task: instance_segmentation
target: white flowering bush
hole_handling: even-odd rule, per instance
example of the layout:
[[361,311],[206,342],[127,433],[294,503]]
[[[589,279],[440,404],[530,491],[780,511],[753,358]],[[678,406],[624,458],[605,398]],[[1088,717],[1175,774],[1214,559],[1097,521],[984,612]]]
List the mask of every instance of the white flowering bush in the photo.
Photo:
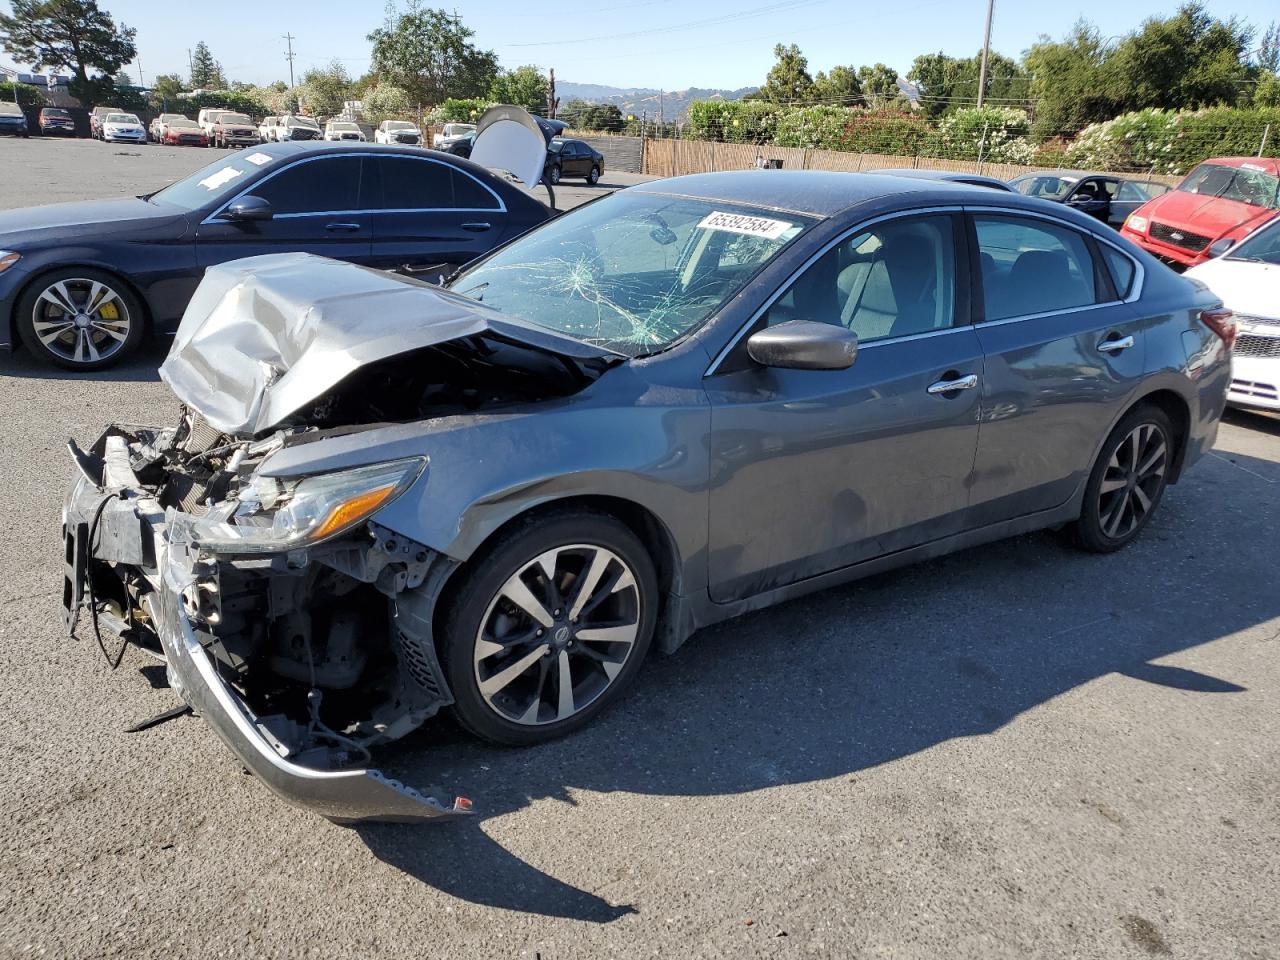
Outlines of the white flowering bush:
[[940,121],[931,143],[932,153],[939,158],[958,160],[982,160],[990,162],[1018,164],[1030,164],[1035,157],[1036,147],[1028,140],[1029,118],[1024,111],[1008,107],[961,108],[946,116]]
[[1121,115],[1111,120],[1090,125],[1080,132],[1066,151],[1066,164],[1079,168],[1117,171],[1140,170],[1164,174],[1186,173],[1185,159],[1176,148],[1182,132],[1183,116],[1173,111],[1152,108]]

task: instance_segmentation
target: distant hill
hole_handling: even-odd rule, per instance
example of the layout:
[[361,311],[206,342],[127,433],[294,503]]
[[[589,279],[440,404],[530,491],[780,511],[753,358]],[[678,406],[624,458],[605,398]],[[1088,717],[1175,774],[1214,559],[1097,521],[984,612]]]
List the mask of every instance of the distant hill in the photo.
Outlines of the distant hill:
[[662,117],[668,121],[686,121],[689,103],[695,100],[715,99],[736,100],[755,91],[757,87],[746,87],[733,90],[697,88],[661,91],[655,88],[621,88],[597,84],[557,81],[557,93],[562,107],[572,100],[578,99],[593,103],[616,105],[624,115],[630,113],[638,117],[647,114],[651,120],[657,117],[661,100]]

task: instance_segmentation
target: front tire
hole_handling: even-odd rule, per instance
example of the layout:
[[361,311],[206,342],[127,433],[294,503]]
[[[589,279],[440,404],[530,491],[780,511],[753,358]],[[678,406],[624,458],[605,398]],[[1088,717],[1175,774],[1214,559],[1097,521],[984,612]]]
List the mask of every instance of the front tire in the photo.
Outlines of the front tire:
[[462,726],[480,738],[507,745],[527,745],[562,736],[585,725],[620,697],[636,674],[651,642],[657,617],[657,579],[652,560],[635,534],[612,516],[588,509],[545,514],[519,523],[464,566],[445,608],[440,649],[443,669],[455,697],[454,713]]
[[22,342],[39,358],[62,368],[77,371],[92,371],[115,365],[137,349],[144,334],[144,318],[141,303],[117,276],[93,269],[67,268],[41,276],[31,284],[18,301],[18,328]]
[[1086,486],[1081,515],[1071,530],[1075,544],[1090,552],[1109,553],[1121,549],[1137,538],[1156,510],[1165,491],[1176,448],[1175,432],[1168,414],[1155,405],[1141,405],[1125,416],[1108,437],[1102,448]]

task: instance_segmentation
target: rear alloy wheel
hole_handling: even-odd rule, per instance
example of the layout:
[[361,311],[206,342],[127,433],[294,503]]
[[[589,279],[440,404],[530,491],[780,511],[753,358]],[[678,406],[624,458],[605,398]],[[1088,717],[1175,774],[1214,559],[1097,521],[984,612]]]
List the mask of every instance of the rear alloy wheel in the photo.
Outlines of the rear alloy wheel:
[[44,359],[64,368],[75,370],[94,370],[113,365],[133,351],[141,340],[143,329],[141,308],[132,295],[117,278],[98,271],[71,269],[41,277],[25,292],[18,305],[20,331],[23,343]]
[[591,185],[596,185],[600,179],[600,172],[598,167],[593,166],[590,171],[587,177],[587,182]]
[[555,165],[550,168],[548,180],[553,185],[557,185],[560,183],[561,175],[561,169],[559,165]]
[[462,725],[484,739],[509,744],[531,744],[576,730],[621,695],[645,656],[654,630],[657,586],[652,563],[641,544],[626,526],[602,514],[583,512],[549,516],[518,529],[470,567],[450,607],[442,649],[444,668],[455,697],[455,713]]
[[1090,476],[1081,515],[1074,529],[1075,538],[1082,547],[1093,552],[1110,552],[1120,549],[1137,537],[1157,508],[1166,487],[1175,449],[1171,421],[1161,409],[1152,406],[1139,408],[1126,416],[1109,437]]

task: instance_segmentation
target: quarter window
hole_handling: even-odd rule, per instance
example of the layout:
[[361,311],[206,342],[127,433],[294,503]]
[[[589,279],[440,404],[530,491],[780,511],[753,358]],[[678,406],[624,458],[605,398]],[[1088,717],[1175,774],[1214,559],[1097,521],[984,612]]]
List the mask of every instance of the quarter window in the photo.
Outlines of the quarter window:
[[1099,244],[1102,255],[1108,266],[1115,287],[1120,297],[1125,299],[1131,292],[1136,272],[1135,264],[1130,258],[1106,244]]
[[1041,221],[1015,217],[980,217],[974,218],[982,270],[986,320],[998,320],[1049,312],[1097,303],[1093,264],[1085,238],[1075,231]]
[[360,210],[359,201],[361,163],[360,157],[348,156],[311,160],[296,164],[250,189],[249,193],[267,201],[275,214],[303,214]]
[[882,222],[838,243],[805,271],[769,309],[767,323],[771,325],[798,319],[837,324],[850,328],[862,342],[929,332],[951,327],[955,318],[955,266],[952,218],[941,215]]

